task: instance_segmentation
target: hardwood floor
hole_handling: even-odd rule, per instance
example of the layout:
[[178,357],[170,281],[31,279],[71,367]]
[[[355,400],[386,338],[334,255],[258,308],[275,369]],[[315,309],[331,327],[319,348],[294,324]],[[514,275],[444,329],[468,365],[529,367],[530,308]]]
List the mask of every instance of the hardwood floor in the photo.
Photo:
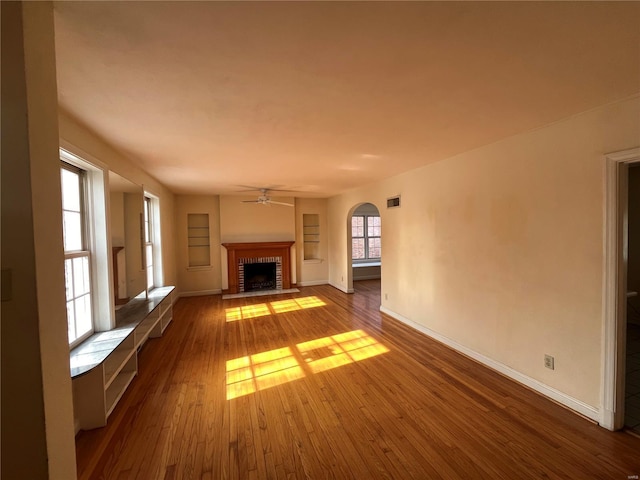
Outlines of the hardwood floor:
[[174,320],[163,337],[149,341],[139,355],[139,373],[109,419],[108,426],[77,435],[78,476],[82,479],[275,478],[396,479],[511,479],[572,478],[624,479],[640,473],[640,439],[622,432],[611,433],[380,313],[380,290],[378,281],[357,282],[355,295],[347,295],[329,286],[302,287],[300,293],[222,301],[220,296],[182,298],[174,307]]

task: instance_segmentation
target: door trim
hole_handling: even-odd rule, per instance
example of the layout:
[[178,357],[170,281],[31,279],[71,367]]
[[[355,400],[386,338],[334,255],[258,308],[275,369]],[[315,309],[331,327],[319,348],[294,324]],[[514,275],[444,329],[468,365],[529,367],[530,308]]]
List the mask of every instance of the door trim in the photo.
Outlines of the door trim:
[[605,154],[604,224],[603,293],[603,317],[600,425],[610,430],[621,429],[624,424],[624,399],[626,323],[626,284],[627,250],[628,176],[628,165],[640,161],[640,148]]

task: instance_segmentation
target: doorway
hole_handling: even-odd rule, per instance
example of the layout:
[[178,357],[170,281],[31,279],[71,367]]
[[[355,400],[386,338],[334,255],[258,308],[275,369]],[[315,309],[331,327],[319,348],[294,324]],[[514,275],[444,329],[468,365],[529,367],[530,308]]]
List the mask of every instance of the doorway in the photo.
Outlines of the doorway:
[[604,427],[613,430],[624,428],[640,430],[640,339],[638,311],[640,304],[637,293],[640,288],[640,278],[638,264],[640,260],[640,148],[606,155],[605,227],[604,300],[604,349],[602,375],[602,403],[600,424]]
[[627,255],[627,279],[626,338],[625,373],[625,387],[624,426],[640,434],[640,300],[639,296],[640,288],[640,162],[629,165],[628,174]]
[[364,281],[370,281],[366,288],[370,289],[372,285],[379,285],[381,277],[382,243],[382,229],[380,212],[373,203],[364,203],[356,206],[350,210],[348,220],[347,259],[349,263],[348,288],[350,292],[354,291],[354,283],[364,285]]

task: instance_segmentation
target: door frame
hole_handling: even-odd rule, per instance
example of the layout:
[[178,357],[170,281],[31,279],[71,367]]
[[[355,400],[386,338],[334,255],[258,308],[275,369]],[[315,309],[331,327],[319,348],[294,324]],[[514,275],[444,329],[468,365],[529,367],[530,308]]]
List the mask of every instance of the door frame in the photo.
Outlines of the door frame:
[[630,164],[640,162],[640,147],[605,155],[604,244],[603,320],[600,425],[610,430],[617,430],[624,426],[626,330],[626,300],[628,240],[628,168]]

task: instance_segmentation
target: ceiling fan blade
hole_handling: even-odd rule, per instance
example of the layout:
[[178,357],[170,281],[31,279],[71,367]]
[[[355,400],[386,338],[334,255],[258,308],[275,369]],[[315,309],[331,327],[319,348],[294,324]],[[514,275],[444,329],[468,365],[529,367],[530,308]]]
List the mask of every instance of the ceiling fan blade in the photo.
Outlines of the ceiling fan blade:
[[245,189],[247,190],[240,190],[236,191],[237,193],[248,192],[259,192],[264,188],[262,187],[257,187],[245,185],[236,185],[236,187],[240,187]]
[[252,192],[273,192],[271,191],[280,192],[289,192],[293,193],[300,192],[300,190],[284,189],[278,187],[284,187],[284,185],[273,185],[264,187],[260,187],[245,185],[235,185],[238,187],[246,189],[247,190],[239,190],[235,193]]
[[260,201],[256,200],[243,200],[245,201],[241,201],[241,203],[252,203],[256,204],[257,203],[261,203]]
[[270,200],[267,202],[270,204],[282,205],[285,206],[293,207],[296,205],[289,203],[281,202]]

